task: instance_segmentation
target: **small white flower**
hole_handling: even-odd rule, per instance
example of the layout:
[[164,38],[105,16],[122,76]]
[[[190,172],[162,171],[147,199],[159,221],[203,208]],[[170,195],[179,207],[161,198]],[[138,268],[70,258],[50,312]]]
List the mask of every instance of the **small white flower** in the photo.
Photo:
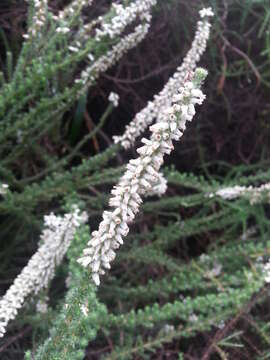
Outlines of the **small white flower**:
[[200,13],[201,18],[210,17],[214,16],[214,14],[211,7],[207,8],[203,8],[202,11],[201,9],[199,13]]
[[267,284],[269,284],[270,282],[270,261],[268,261],[263,267],[264,279]]
[[39,36],[40,32],[45,25],[47,21],[46,15],[46,11],[48,4],[48,0],[35,0],[33,6],[34,4],[34,13],[32,21],[32,25],[28,28],[28,33],[22,36],[26,39],[29,39],[31,34],[31,36]]
[[80,310],[81,310],[84,316],[87,316],[89,312],[89,310],[87,304],[84,304],[80,306]]
[[100,279],[98,274],[97,273],[93,273],[92,277],[95,284],[98,286],[100,285]]
[[67,27],[58,27],[56,30],[57,34],[58,33],[66,34],[70,32],[70,29]]
[[65,20],[68,16],[72,16],[76,11],[83,7],[92,5],[93,0],[73,0],[71,3],[62,10],[60,11],[58,15],[54,15],[53,18],[56,21],[61,21]]
[[198,318],[199,319],[197,315],[195,314],[191,314],[189,317],[189,321],[194,323],[198,322]]
[[107,22],[105,18],[101,17],[101,28],[96,30],[95,39],[99,41],[104,37],[107,36],[112,39],[121,34],[123,30],[127,27],[127,25],[131,23],[139,17],[141,21],[145,21],[149,23],[151,19],[151,16],[149,12],[154,5],[156,5],[157,0],[136,0],[129,5],[130,6],[125,6],[121,4],[117,4],[113,3],[113,7],[116,13],[116,15],[112,18],[111,22]]
[[224,320],[221,320],[217,326],[219,329],[223,329],[225,327],[225,323]]
[[163,328],[164,329],[162,329],[165,334],[168,334],[174,331],[175,329],[175,327],[174,326],[169,324],[165,324]]
[[93,62],[95,60],[94,56],[90,53],[91,54],[87,54],[89,55],[87,56],[90,61]]
[[201,254],[199,258],[202,263],[208,263],[210,260],[210,256],[209,255],[202,253],[204,254]]
[[[261,201],[263,197],[263,193],[268,194],[268,198],[269,198],[270,190],[270,183],[265,183],[267,184],[263,184],[258,187],[248,186],[238,186],[238,185],[221,189],[217,190],[215,193],[211,193],[207,195],[210,198],[214,197],[215,195],[220,197],[226,200],[232,200],[243,196],[248,197],[251,205],[253,205]],[[270,202],[270,198],[268,201]]]
[[69,46],[68,48],[71,52],[75,52],[75,53],[79,52],[79,48],[73,46]]
[[83,84],[87,87],[91,84],[97,79],[100,74],[104,72],[117,62],[128,50],[136,46],[139,42],[143,40],[148,32],[150,26],[149,22],[144,24],[140,24],[136,27],[132,33],[122,37],[117,44],[113,46],[111,50],[109,50],[106,54],[102,56],[94,62],[84,70],[82,71],[81,76],[83,79]]
[[[246,192],[246,187],[242,186],[236,186],[232,187],[229,187],[218,190],[215,194],[216,195],[224,199],[228,199],[229,200],[237,198]],[[212,197],[213,195],[214,194],[210,194],[209,197]]]
[[10,185],[6,184],[2,183],[1,185],[0,183],[0,195],[5,195],[7,193],[9,186]]
[[114,107],[117,107],[119,104],[119,95],[113,92],[111,92],[108,98],[108,100],[112,103]]

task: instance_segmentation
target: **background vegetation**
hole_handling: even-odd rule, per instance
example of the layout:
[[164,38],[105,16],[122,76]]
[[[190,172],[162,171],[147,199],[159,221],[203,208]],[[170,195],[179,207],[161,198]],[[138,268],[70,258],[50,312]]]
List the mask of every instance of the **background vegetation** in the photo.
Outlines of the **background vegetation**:
[[[121,59],[115,67],[100,76],[96,84],[77,100],[76,89],[67,85],[76,74],[65,63],[65,54],[45,53],[38,46],[33,51],[33,59],[43,55],[49,65],[41,80],[35,60],[30,72],[23,71],[18,60],[23,44],[27,15],[27,5],[22,1],[2,1],[0,7],[0,62],[2,86],[0,96],[0,176],[2,181],[8,183],[11,191],[0,201],[0,287],[3,294],[37,248],[44,215],[50,212],[63,213],[70,202],[77,201],[90,215],[89,224],[81,228],[72,244],[65,262],[59,269],[48,293],[50,301],[49,312],[44,315],[35,313],[35,298],[21,311],[19,317],[10,324],[8,335],[0,342],[0,359],[22,359],[26,350],[33,349],[36,354],[35,359],[45,359],[47,353],[50,359],[202,359],[270,359],[269,287],[263,283],[260,265],[268,260],[270,251],[269,230],[269,198],[267,194],[256,204],[251,205],[249,197],[238,198],[232,202],[207,196],[221,187],[235,185],[256,186],[270,181],[269,163],[270,27],[270,5],[268,1],[214,0],[171,0],[158,2],[149,34],[145,40]],[[147,199],[126,242],[97,292],[93,286],[78,286],[86,283],[87,276],[75,262],[89,238],[91,229],[96,228],[106,204],[110,187],[116,182],[132,152],[123,152],[112,146],[112,135],[121,134],[125,126],[153,95],[160,90],[187,51],[192,40],[198,11],[203,6],[213,6],[215,15],[211,39],[202,64],[210,72],[204,90],[207,100],[168,161],[165,173],[170,185],[165,197]],[[107,108],[110,90],[120,94],[120,107],[112,111]],[[108,1],[100,0],[86,16],[92,18],[108,9]],[[51,328],[51,340],[58,334],[70,334],[62,340],[44,343]],[[84,298],[90,312],[86,318],[78,311]],[[52,97],[46,85],[49,76],[55,83],[56,92]],[[74,275],[70,289],[66,291],[65,280],[70,272]],[[58,9],[64,5],[64,1],[50,1],[51,9]],[[81,299],[70,308],[62,307],[71,299]],[[62,56],[62,69],[55,69],[57,56]]]

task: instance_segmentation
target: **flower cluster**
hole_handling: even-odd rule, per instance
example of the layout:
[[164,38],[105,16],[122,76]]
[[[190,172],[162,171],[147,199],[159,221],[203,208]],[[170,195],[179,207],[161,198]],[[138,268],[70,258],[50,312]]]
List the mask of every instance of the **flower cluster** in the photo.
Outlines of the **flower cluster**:
[[199,13],[202,19],[206,17],[210,17],[214,16],[214,14],[211,7],[207,7],[209,8],[203,8],[202,11],[201,9]]
[[124,29],[130,24],[138,17],[142,20],[146,20],[146,22],[150,22],[151,16],[149,12],[152,7],[156,4],[157,0],[138,0],[125,7],[121,4],[112,3],[114,4],[112,6],[115,12],[115,16],[113,17],[111,22],[105,21],[107,20],[101,21],[101,28],[96,30],[95,40],[101,41],[102,37],[108,36],[112,39],[121,34]]
[[160,332],[164,334],[168,334],[175,331],[175,327],[174,326],[169,324],[165,324],[161,330]]
[[217,190],[215,193],[211,193],[208,195],[210,199],[211,198],[215,196],[215,195],[220,197],[224,199],[225,200],[230,200],[235,199],[241,196],[246,193],[246,191],[250,188],[248,188],[244,186],[240,186],[236,185],[238,186],[227,187],[222,189]]
[[[136,26],[133,32],[123,37],[117,44],[112,47],[112,49],[102,56],[89,66],[81,72],[80,78],[75,80],[76,83],[82,83],[86,88],[91,84],[98,78],[100,74],[106,71],[114,64],[130,49],[136,46],[140,42],[141,42],[146,35],[150,26],[149,22],[144,24],[140,24]],[[85,89],[81,90],[84,92]]]
[[128,234],[129,228],[128,224],[133,220],[142,202],[142,196],[147,194],[160,178],[159,169],[163,163],[165,154],[170,154],[174,147],[172,142],[181,138],[186,127],[186,122],[191,121],[195,113],[195,104],[202,104],[205,97],[199,88],[208,73],[202,69],[197,69],[193,77],[193,81],[186,81],[179,90],[177,94],[172,97],[173,105],[164,111],[163,121],[151,126],[150,130],[152,134],[150,139],[142,138],[143,147],[137,148],[138,158],[130,160],[127,166],[125,174],[121,178],[117,186],[115,186],[111,192],[112,196],[108,204],[114,209],[111,211],[105,211],[98,230],[93,232],[87,247],[83,252],[83,256],[77,261],[82,265],[91,268],[93,281],[98,285],[100,284],[100,275],[104,274],[104,269],[109,269],[111,261],[115,258],[115,251],[123,242],[123,238]]
[[[111,49],[104,55],[97,59],[96,60],[94,54],[89,54],[90,65],[85,68],[81,73],[79,78],[74,81],[84,86],[83,91],[98,78],[100,74],[106,71],[120,59],[127,51],[135,46],[144,39],[149,30],[151,18],[150,9],[156,4],[157,0],[138,0],[127,6],[113,3],[112,10],[115,13],[113,17],[108,21],[107,17],[100,17],[95,21],[89,24],[84,25],[81,31],[81,36],[84,37],[97,25],[101,28],[97,28],[94,37],[96,41],[100,41],[103,37],[107,36],[112,39],[121,34],[124,29],[138,18],[141,20],[141,23],[134,27],[132,32],[120,38],[117,43],[113,45]],[[68,48],[72,52],[78,52],[81,46],[80,42],[77,41]]]
[[226,200],[232,200],[243,196],[248,197],[251,204],[252,205],[261,202],[263,198],[263,195],[267,194],[270,203],[270,183],[265,183],[267,184],[263,184],[258,187],[248,186],[238,186],[238,185],[217,190],[215,193],[212,193],[208,194],[208,197],[213,198],[211,197],[218,196]]
[[24,38],[27,39],[31,36],[33,37],[39,35],[40,32],[44,25],[45,25],[47,17],[46,14],[47,12],[48,0],[34,0],[34,15],[32,21],[32,25],[28,28],[28,33],[23,35]]
[[18,311],[23,305],[26,298],[32,293],[36,294],[42,289],[47,287],[54,275],[56,266],[60,264],[74,236],[77,227],[78,227],[88,219],[86,213],[81,213],[77,206],[74,205],[73,212],[66,214],[62,217],[56,216],[52,213],[44,218],[45,228],[41,236],[42,243],[37,251],[31,258],[26,266],[19,275],[0,301],[0,338],[4,335],[8,322],[16,317]]
[[195,36],[190,50],[184,59],[181,66],[178,67],[176,72],[169,80],[161,92],[154,97],[153,101],[148,102],[147,106],[137,114],[133,120],[127,125],[124,134],[120,136],[114,136],[114,142],[119,143],[126,149],[130,148],[134,143],[137,137],[141,135],[144,130],[156,119],[158,121],[164,121],[161,117],[164,112],[163,110],[171,105],[172,94],[174,94],[178,87],[183,84],[188,74],[193,72],[197,63],[200,59],[206,48],[207,42],[209,37],[211,25],[210,24],[208,18],[213,15],[211,8],[200,10],[201,20],[198,22]]
[[151,196],[156,195],[160,197],[165,194],[165,193],[167,189],[167,180],[161,172],[160,171],[157,175],[157,178],[155,183],[147,193],[146,196]]
[[74,14],[82,9],[82,8],[87,6],[91,6],[93,2],[93,0],[75,0],[73,1],[56,15],[53,17],[55,21],[56,20],[65,21],[67,17],[71,17],[75,15]]
[[[145,36],[149,30],[151,18],[150,9],[156,4],[157,0],[138,0],[128,6],[124,6],[121,4],[112,3],[112,11],[115,13],[111,20],[108,21],[107,17],[101,17],[89,24],[85,24],[80,31],[80,36],[86,40],[94,27],[99,26],[95,31],[95,40],[100,41],[103,37],[108,36],[112,39],[121,34],[122,31],[135,20],[138,18],[143,22],[135,27],[132,33],[124,36],[117,42],[107,54],[101,57],[94,62],[95,58],[93,54],[89,54],[90,65],[82,71],[80,77],[74,81],[85,86],[84,89],[95,81],[100,74],[104,72],[123,56],[127,51],[138,44]],[[80,40],[68,47],[71,52],[78,52],[81,45]]]
[[66,26],[62,26],[64,25],[60,26],[56,29],[56,31],[57,33],[62,34],[68,34],[70,32],[70,28]]
[[111,92],[108,98],[108,100],[112,103],[114,107],[118,107],[119,103],[119,95],[113,92]]
[[0,186],[0,195],[5,195],[7,192],[9,187],[8,184],[1,183]]
[[250,195],[250,201],[251,205],[258,203],[260,203],[262,200],[264,195],[266,194],[268,199],[268,202],[270,202],[270,183],[262,184],[262,185],[258,187],[250,187],[253,189],[249,189]]
[[267,284],[269,284],[270,282],[270,261],[269,261],[264,265],[263,269],[264,275],[264,279]]
[[[58,28],[57,26],[56,32],[60,33],[65,34],[70,32],[71,26],[72,18],[79,14],[82,8],[86,6],[91,6],[93,1],[94,0],[77,0],[72,2],[62,10],[57,14],[59,15],[53,15],[53,19],[58,23]],[[80,47],[82,43],[78,42],[77,41],[77,46]],[[76,33],[81,33],[83,29],[81,29]],[[74,49],[78,49],[79,52],[79,50],[77,47],[73,46]]]

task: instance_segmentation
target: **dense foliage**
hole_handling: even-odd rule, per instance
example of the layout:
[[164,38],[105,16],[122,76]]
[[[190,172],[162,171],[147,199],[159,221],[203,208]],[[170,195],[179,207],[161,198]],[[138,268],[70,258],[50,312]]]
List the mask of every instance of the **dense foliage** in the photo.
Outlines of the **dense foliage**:
[[[27,2],[4,2],[0,4],[0,80],[0,177],[1,183],[0,264],[1,296],[5,293],[32,256],[46,243],[46,234],[60,229],[43,216],[55,212],[60,226],[77,205],[88,218],[74,223],[77,229],[63,262],[51,257],[54,278],[46,278],[44,289],[30,295],[14,320],[9,323],[7,332],[0,342],[0,358],[4,360],[23,359],[181,359],[266,359],[270,357],[269,308],[269,277],[266,273],[270,251],[269,230],[269,145],[270,29],[270,5],[265,0],[183,1],[145,1],[146,6],[123,17],[119,3],[126,8],[139,1],[122,1],[111,7],[109,0],[72,2],[34,0]],[[160,91],[188,51],[194,35],[199,10],[210,5],[213,9],[212,30],[208,48],[201,62],[209,74],[203,89],[207,98],[170,158],[166,158],[164,175],[169,184],[165,195],[147,197],[112,265],[97,288],[91,279],[91,272],[76,262],[91,239],[91,232],[98,228],[102,213],[107,207],[110,190],[124,172],[124,165],[133,155],[133,149],[126,151],[111,140],[114,135],[121,135],[126,126],[154,95]],[[108,96],[112,91],[121,97],[116,109],[117,98]],[[113,22],[119,11],[123,22]],[[49,244],[55,244],[53,235]]]

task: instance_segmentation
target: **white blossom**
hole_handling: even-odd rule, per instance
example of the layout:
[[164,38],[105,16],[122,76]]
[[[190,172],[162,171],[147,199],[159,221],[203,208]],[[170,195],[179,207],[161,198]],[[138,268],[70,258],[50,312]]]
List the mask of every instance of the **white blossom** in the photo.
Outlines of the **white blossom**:
[[80,309],[84,316],[87,316],[89,312],[89,308],[88,308],[87,304],[82,304],[80,307]]
[[101,73],[103,73],[109,69],[113,65],[130,49],[136,46],[140,42],[141,42],[148,32],[150,26],[149,22],[144,24],[140,24],[136,26],[133,32],[127,35],[120,39],[118,43],[111,48],[107,53],[99,58],[89,66],[80,73],[80,78],[75,80],[75,81],[84,85],[82,92],[90,85],[94,83]]
[[[53,17],[57,24],[56,33],[69,34],[74,38],[68,47],[69,51],[75,53],[80,51],[89,41],[89,37],[93,37],[96,41],[100,41],[104,37],[109,36],[110,39],[113,39],[121,34],[128,25],[134,25],[132,32],[119,38],[112,48],[97,59],[95,54],[89,53],[87,57],[91,63],[82,70],[79,76],[74,82],[83,86],[78,95],[79,96],[91,85],[93,84],[100,74],[106,71],[112,66],[130,49],[136,46],[139,42],[143,40],[149,30],[151,18],[150,10],[156,4],[157,0],[137,0],[126,6],[119,4],[113,3],[111,11],[112,17],[105,16],[101,16],[87,24],[83,24],[74,32],[72,29],[72,20],[76,13],[79,13],[83,7],[92,4],[93,0],[80,0],[74,1],[63,10]],[[139,24],[136,23],[139,19]]]
[[0,186],[0,195],[5,195],[7,193],[9,186],[8,184],[1,183]]
[[218,190],[214,193],[210,193],[209,196],[210,198],[215,196],[215,195],[220,197],[226,200],[231,200],[239,197],[247,191],[247,187],[243,186],[234,186],[232,187],[228,187],[221,189]]
[[98,285],[100,284],[100,275],[104,274],[106,269],[110,269],[110,264],[114,259],[116,255],[115,251],[119,246],[123,244],[123,237],[127,236],[129,229],[129,223],[132,222],[136,215],[142,202],[142,196],[147,194],[150,190],[160,179],[159,170],[163,162],[164,155],[169,154],[173,149],[173,141],[178,140],[182,137],[187,119],[186,114],[186,106],[198,104],[202,104],[205,98],[204,94],[199,89],[200,84],[206,76],[206,71],[202,69],[197,69],[192,81],[188,81],[183,84],[179,90],[180,98],[179,102],[174,104],[165,112],[163,117],[164,121],[156,124],[150,127],[151,136],[150,139],[142,138],[143,147],[137,148],[138,158],[130,160],[126,167],[126,171],[116,186],[112,189],[109,204],[112,209],[111,211],[104,211],[102,220],[97,231],[93,232],[91,238],[83,252],[82,256],[78,261],[82,266],[91,268],[93,281]]
[[108,36],[112,39],[121,34],[124,29],[135,20],[136,20],[138,16],[141,20],[145,20],[145,21],[150,23],[151,17],[149,12],[153,6],[157,4],[157,0],[136,0],[135,2],[131,2],[128,7],[121,4],[113,3],[112,7],[115,13],[110,23],[106,21],[106,17],[101,19],[101,28],[96,30],[95,40],[100,41],[102,37]]
[[[267,263],[263,265],[262,269],[264,278],[264,280],[268,285],[270,282],[270,261],[269,259]],[[260,258],[256,260],[259,264],[262,260],[262,258]]]
[[204,253],[200,255],[199,259],[202,263],[206,264],[210,262],[211,259],[209,255]]
[[151,188],[146,194],[146,196],[151,196],[156,195],[160,197],[165,194],[165,193],[167,190],[167,181],[163,174],[159,172],[157,175],[157,178],[155,183]]
[[[161,92],[157,95],[156,95],[152,101],[148,102],[147,106],[138,113],[135,117],[126,127],[124,134],[120,136],[114,136],[113,138],[115,143],[119,143],[126,149],[130,148],[134,143],[137,137],[141,135],[145,130],[154,120],[163,122],[163,117],[166,116],[165,110],[170,107],[172,101],[172,97],[176,92],[179,87],[183,85],[187,78],[194,70],[197,64],[205,50],[209,36],[211,26],[208,20],[208,16],[201,18],[203,19],[198,22],[196,33],[191,48],[184,59],[181,66],[178,67],[176,72],[169,80]],[[192,105],[187,111],[194,112]]]
[[65,26],[61,27],[58,27],[56,30],[57,34],[58,33],[66,34],[70,32],[70,28]]
[[28,33],[23,35],[24,38],[27,39],[31,37],[38,36],[39,36],[42,29],[46,23],[47,19],[47,15],[48,9],[47,10],[48,4],[48,0],[34,0],[33,4],[34,6],[34,14],[32,20],[32,22],[28,29]]
[[93,0],[74,0],[62,10],[56,15],[54,16],[54,20],[63,22],[66,21],[66,18],[74,16],[75,13],[79,11],[84,7],[87,6],[91,6],[93,2]]
[[165,324],[162,329],[162,332],[166,334],[168,334],[174,331],[175,331],[175,327],[174,326],[169,324]]
[[252,190],[249,190],[250,194],[251,194],[250,199],[251,206],[252,205],[258,203],[262,200],[262,195],[266,193],[268,196],[268,202],[270,202],[270,183],[265,183],[267,184],[262,184],[261,186],[257,187],[253,187]]
[[269,284],[270,282],[270,262],[269,262],[265,264],[264,269],[264,279],[267,284]]
[[207,7],[209,8],[203,8],[202,11],[201,9],[199,13],[201,17],[201,18],[210,17],[214,16],[214,14],[211,7]]
[[90,52],[87,56],[90,61],[92,62],[96,59],[94,57]]
[[69,46],[68,48],[71,52],[75,52],[75,53],[79,52],[79,48],[74,46]]
[[223,329],[225,327],[225,323],[224,320],[221,320],[217,325],[217,326],[219,329]]
[[94,27],[98,27],[95,31],[94,39],[99,42],[105,35],[112,39],[120,35],[127,26],[133,24],[135,20],[139,19],[141,23],[134,27],[134,30],[129,34],[122,36],[112,48],[106,54],[95,60],[93,54],[88,55],[91,64],[82,71],[79,78],[74,81],[84,86],[81,92],[82,94],[90,84],[91,86],[98,76],[109,69],[113,65],[130,49],[136,46],[139,42],[143,40],[149,30],[151,18],[150,9],[156,4],[157,0],[138,0],[126,6],[113,3],[112,10],[115,14],[109,21],[107,16],[101,16],[90,24],[85,24],[79,32],[80,33],[80,37],[87,41],[92,32]]
[[119,95],[113,92],[112,91],[109,95],[108,100],[112,103],[114,107],[118,107],[119,103]]
[[56,216],[52,213],[44,218],[44,229],[41,235],[41,244],[36,252],[31,258],[28,263],[14,281],[0,301],[0,338],[4,335],[6,327],[9,321],[15,318],[19,310],[23,305],[27,297],[33,293],[36,294],[43,288],[47,288],[50,281],[53,277],[55,272],[55,268],[60,264],[74,236],[77,227],[87,220],[87,214],[81,213],[77,206],[74,206],[72,212],[64,215],[64,217]]
[[210,198],[217,196],[221,197],[223,199],[228,200],[232,200],[243,196],[248,197],[251,205],[253,205],[262,201],[264,193],[268,195],[268,200],[270,203],[270,183],[266,183],[257,187],[249,186],[240,186],[236,185],[236,186],[227,187],[220,189],[213,193],[206,195]]

